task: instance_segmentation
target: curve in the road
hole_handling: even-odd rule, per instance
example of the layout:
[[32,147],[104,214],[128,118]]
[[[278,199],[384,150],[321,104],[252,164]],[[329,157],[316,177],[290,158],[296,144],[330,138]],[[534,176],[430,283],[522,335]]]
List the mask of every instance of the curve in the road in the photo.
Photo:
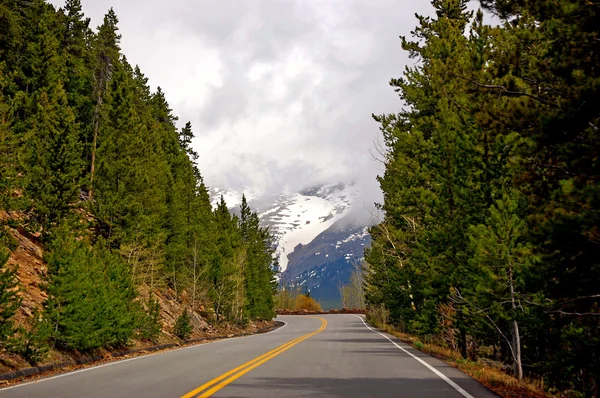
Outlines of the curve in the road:
[[301,342],[313,336],[322,332],[327,327],[327,322],[324,318],[316,317],[322,322],[321,326],[315,331],[299,337],[276,348],[221,375],[186,394],[181,398],[190,398],[195,397],[204,398],[209,397],[226,386],[252,370]]

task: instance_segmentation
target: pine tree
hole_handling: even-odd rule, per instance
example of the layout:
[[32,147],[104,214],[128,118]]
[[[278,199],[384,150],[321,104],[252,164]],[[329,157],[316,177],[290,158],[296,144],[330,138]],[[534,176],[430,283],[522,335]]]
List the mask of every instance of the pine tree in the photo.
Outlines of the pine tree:
[[67,0],[63,9],[59,10],[60,20],[62,27],[60,39],[62,48],[64,52],[66,73],[64,83],[69,105],[74,111],[80,141],[84,147],[84,156],[88,164],[91,154],[92,131],[94,110],[93,77],[93,58],[90,50],[92,37],[92,33],[89,27],[90,19],[83,16],[81,0]]
[[173,330],[175,335],[181,339],[185,340],[189,338],[193,330],[193,326],[191,324],[191,318],[186,308],[182,313],[177,319]]
[[273,261],[272,238],[267,228],[260,227],[258,215],[250,209],[244,194],[240,210],[239,227],[242,239],[246,248],[246,263],[243,270],[245,281],[246,311],[251,319],[272,319],[274,315],[274,295],[275,291],[274,272],[272,268]]
[[128,65],[124,62],[117,64],[115,74],[111,81],[107,100],[104,106],[106,113],[99,135],[97,156],[96,187],[94,210],[99,219],[103,235],[117,247],[122,244],[136,242],[142,247],[160,245],[164,239],[160,226],[166,210],[165,201],[166,194],[162,180],[165,175],[159,152],[154,151],[158,145],[154,136],[149,134],[143,116],[136,111],[134,82]]
[[38,110],[29,133],[27,149],[25,156],[26,184],[26,192],[32,203],[33,209],[41,224],[47,227],[52,225],[64,218],[78,196],[81,183],[83,164],[81,160],[82,153],[78,138],[78,132],[75,127],[74,115],[68,105],[65,93],[61,83],[57,82],[48,92],[44,91],[39,95]]
[[22,300],[18,294],[18,289],[19,285],[15,268],[7,264],[9,257],[9,252],[3,248],[0,252],[0,347],[6,347],[7,342],[14,332],[14,324],[13,317],[19,308]]
[[3,94],[5,88],[8,84],[8,79],[5,73],[5,65],[0,62],[0,209],[6,209],[10,208],[10,203],[13,189],[16,182],[17,174],[17,158],[18,154],[16,150],[16,146],[15,137],[10,128],[9,107]]
[[140,308],[139,313],[140,317],[138,330],[142,339],[156,342],[161,331],[162,327],[160,316],[160,304],[158,300],[151,295],[150,294],[145,310]]
[[130,66],[121,51],[117,16],[111,8],[95,33],[89,27],[90,20],[84,16],[80,0],[68,0],[59,11],[43,0],[0,3],[0,200],[2,210],[21,210],[22,219],[10,221],[36,228],[41,223],[49,268],[43,316],[17,328],[10,347],[33,364],[43,357],[48,340],[60,348],[86,350],[124,345],[133,336],[154,340],[160,332],[158,303],[152,299],[146,306],[135,300],[138,285],[153,291],[169,286],[179,294],[191,294],[193,310],[206,305],[214,307],[218,320],[244,323],[250,319],[270,319],[273,315],[272,239],[267,229],[260,228],[257,215],[248,209],[243,224],[229,212],[224,201],[213,211],[209,194],[197,165],[198,155],[192,146],[193,132],[189,121],[181,131],[162,89],[152,92],[140,68]]
[[520,162],[524,170],[519,176],[519,188],[527,197],[529,205],[527,221],[530,241],[542,260],[537,272],[527,278],[528,289],[542,297],[546,305],[537,312],[537,322],[531,331],[537,344],[526,347],[525,355],[562,388],[577,389],[591,394],[600,379],[598,350],[600,339],[587,337],[597,334],[599,322],[595,314],[599,305],[596,281],[600,277],[598,264],[599,252],[595,237],[599,222],[598,206],[600,195],[598,187],[598,126],[600,122],[598,84],[600,78],[598,71],[600,45],[597,39],[598,8],[584,2],[569,2],[558,4],[549,1],[527,2],[509,2],[497,0],[481,2],[510,23],[498,32],[493,67],[487,79],[477,82],[488,98],[508,96],[506,111],[497,116],[498,124],[507,131],[518,131],[534,143]]
[[120,258],[106,249],[105,244],[101,239],[92,249],[85,240],[78,241],[63,228],[55,236],[47,259],[49,267],[49,281],[47,286],[48,300],[44,303],[45,317],[49,323],[52,331],[51,337],[58,346],[87,351],[103,347],[115,347],[124,345],[134,335],[136,315],[134,301],[136,295],[130,272]]
[[216,241],[216,249],[211,260],[208,273],[209,283],[209,289],[208,294],[213,306],[218,322],[228,317],[232,312],[235,293],[235,284],[234,277],[236,270],[234,262],[235,252],[239,249],[241,245],[237,221],[237,217],[232,215],[229,211],[223,197],[222,196],[214,212]]
[[[561,388],[592,392],[598,380],[598,327],[597,261],[598,190],[597,185],[598,122],[598,72],[597,9],[587,4],[491,0],[481,2],[506,20],[499,26],[485,26],[482,13],[476,13],[468,35],[465,30],[472,15],[465,10],[466,1],[434,0],[435,18],[421,17],[413,34],[417,41],[403,40],[403,48],[421,62],[405,71],[404,78],[391,80],[406,107],[399,114],[378,116],[387,150],[383,155],[386,166],[385,174],[379,179],[384,195],[384,221],[371,230],[373,245],[366,255],[369,264],[367,297],[370,304],[380,306],[382,314],[389,310],[391,322],[412,333],[443,336],[449,344],[458,344],[464,356],[478,353],[466,350],[466,340],[501,349],[497,357],[516,363],[516,375],[521,376],[520,367],[527,365]],[[526,336],[526,345],[513,341],[511,337]]]
[[[512,195],[506,194],[490,208],[490,215],[485,225],[480,225],[471,228],[472,234],[471,239],[475,249],[473,260],[479,269],[480,278],[472,297],[467,299],[474,306],[473,313],[480,314],[486,318],[506,341],[511,353],[516,374],[520,381],[523,377],[521,332],[519,326],[520,313],[523,309],[523,301],[532,302],[523,295],[525,276],[528,272],[528,268],[532,266],[534,258],[531,252],[531,245],[524,241],[526,234],[526,223],[519,215],[519,193],[514,191]],[[502,330],[505,322],[508,323],[512,339],[508,339],[509,332]],[[505,308],[505,302],[510,306]]]
[[[419,333],[437,333],[437,305],[448,300],[449,287],[457,287],[469,282],[468,255],[464,250],[468,226],[479,213],[478,183],[480,162],[472,127],[465,108],[471,106],[465,94],[467,85],[457,75],[468,66],[468,39],[463,34],[473,13],[466,11],[466,1],[452,0],[437,0],[432,2],[438,19],[419,17],[420,26],[413,32],[418,40],[413,42],[403,39],[403,47],[412,57],[422,59],[419,66],[407,68],[404,78],[392,80],[391,85],[397,88],[408,108],[397,115],[383,115],[375,118],[381,125],[389,152],[386,156],[386,173],[380,180],[384,196],[383,210],[387,218],[374,233],[375,243],[369,259],[373,266],[370,277],[371,283],[378,284],[377,278],[395,280],[386,284],[389,288],[404,291],[386,294],[381,299],[397,301],[386,305],[392,312],[392,318]],[[467,325],[459,318],[456,326],[461,330],[461,340],[465,356]],[[376,260],[375,251],[383,251],[384,257]],[[386,253],[391,253],[392,258],[387,258]]]
[[93,62],[94,74],[93,78],[94,84],[93,88],[94,98],[93,126],[91,147],[90,154],[90,174],[89,197],[93,199],[94,181],[96,170],[96,160],[99,135],[105,113],[104,106],[105,97],[109,89],[109,85],[115,72],[115,68],[119,61],[121,36],[118,32],[118,19],[112,7],[104,18],[103,24],[99,28],[93,44]]

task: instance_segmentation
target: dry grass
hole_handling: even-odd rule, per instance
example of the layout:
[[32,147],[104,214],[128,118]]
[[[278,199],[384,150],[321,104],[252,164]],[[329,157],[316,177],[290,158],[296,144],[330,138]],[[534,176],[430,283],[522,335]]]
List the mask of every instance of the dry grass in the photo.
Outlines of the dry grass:
[[467,374],[481,382],[485,386],[503,397],[553,397],[545,392],[543,386],[542,382],[528,379],[520,381],[516,378],[504,372],[496,367],[490,366],[480,362],[459,360],[459,361],[448,362]]
[[485,386],[502,397],[511,398],[517,397],[524,398],[535,398],[560,397],[565,395],[553,395],[546,392],[542,381],[527,379],[521,381],[503,371],[500,366],[489,363],[482,360],[476,361],[471,361],[462,359],[459,353],[447,347],[443,347],[439,345],[421,342],[417,337],[397,331],[385,324],[381,329],[393,335],[403,341],[410,344],[415,348],[430,355],[442,360],[455,367],[477,380]]
[[311,297],[307,296],[303,294],[300,294],[296,299],[295,305],[295,309],[297,310],[318,311],[322,311],[322,309],[319,303],[315,301],[316,300]]

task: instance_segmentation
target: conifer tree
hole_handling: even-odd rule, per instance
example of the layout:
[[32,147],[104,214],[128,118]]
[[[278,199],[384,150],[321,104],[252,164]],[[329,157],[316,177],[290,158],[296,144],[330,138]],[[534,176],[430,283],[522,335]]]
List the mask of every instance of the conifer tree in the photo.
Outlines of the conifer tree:
[[[407,304],[404,308],[416,308],[414,313],[399,309],[392,317],[410,316],[404,320],[409,328],[422,333],[437,332],[437,304],[448,300],[449,287],[465,284],[469,275],[468,254],[464,250],[467,228],[473,216],[477,217],[478,191],[472,189],[477,185],[479,161],[474,140],[464,107],[468,106],[463,81],[455,76],[466,66],[467,40],[463,33],[473,13],[466,11],[466,1],[454,0],[433,1],[437,19],[419,17],[420,25],[414,33],[418,41],[403,40],[403,47],[412,57],[421,59],[422,65],[407,68],[404,78],[391,80],[391,85],[397,88],[408,108],[397,115],[383,115],[375,118],[380,122],[388,148],[386,173],[380,180],[385,199],[383,208],[387,219],[374,234],[376,242],[369,261],[377,262],[373,256],[376,250],[390,251],[393,255],[392,259],[381,258],[381,267],[374,265],[370,278],[373,284],[380,275],[384,280],[393,275],[392,290],[396,283],[401,283],[403,294],[385,294],[392,300],[402,299]],[[467,325],[462,322],[460,311],[456,326],[462,331],[460,340],[465,354]],[[399,308],[389,302],[387,308]]]
[[51,337],[57,345],[70,349],[91,350],[102,347],[119,346],[125,344],[134,332],[136,315],[133,301],[136,295],[129,271],[120,258],[105,248],[102,239],[92,248],[84,241],[78,241],[63,228],[55,236],[47,259],[49,267],[49,281],[47,287],[48,299],[44,305],[46,318],[50,324],[52,332]]
[[15,137],[10,128],[9,107],[7,102],[3,94],[4,90],[8,84],[8,79],[5,73],[5,65],[0,62],[0,208],[5,209],[9,208],[9,203],[12,195],[12,190],[15,184],[17,175],[17,146],[15,141]]
[[[161,198],[156,198],[155,191],[160,188],[160,181],[155,181],[151,177],[155,172],[155,154],[152,147],[154,143],[147,141],[147,131],[139,115],[136,111],[133,84],[127,64],[119,63],[116,67],[115,74],[111,81],[107,100],[104,107],[106,112],[105,121],[101,127],[98,143],[95,209],[101,223],[101,228],[105,237],[116,244],[131,242],[136,234],[149,242],[157,238],[158,233],[149,233],[157,228],[160,214],[152,214],[152,211],[161,206]],[[147,236],[140,235],[140,231],[145,231]]]
[[[382,314],[389,310],[391,322],[412,333],[442,336],[450,345],[459,344],[463,355],[476,356],[476,350],[466,350],[466,340],[493,347],[498,357],[515,363],[515,373],[521,377],[523,362],[561,388],[591,392],[597,384],[598,344],[598,289],[592,282],[598,279],[596,232],[598,223],[597,155],[598,149],[598,70],[597,9],[589,4],[491,0],[480,1],[504,20],[497,27],[484,25],[482,12],[475,15],[468,35],[465,31],[471,16],[462,0],[434,0],[435,18],[420,17],[414,41],[403,40],[403,48],[421,62],[405,71],[404,78],[391,80],[406,107],[398,114],[378,116],[388,152],[384,153],[385,173],[379,180],[384,194],[384,220],[370,231],[374,241],[366,256],[369,263],[366,294],[370,304],[380,306]],[[524,335],[526,344],[517,342]]]
[[118,19],[112,7],[104,18],[103,24],[99,28],[93,44],[93,83],[94,104],[93,121],[92,140],[90,152],[90,174],[89,197],[93,199],[94,181],[96,170],[96,158],[100,128],[103,122],[102,119],[106,112],[103,106],[117,63],[118,64],[120,52],[120,42],[121,36],[118,32]]
[[[473,313],[485,316],[506,342],[510,350],[516,374],[520,381],[523,377],[521,331],[519,325],[519,321],[522,317],[520,309],[523,310],[523,301],[532,302],[529,298],[523,296],[523,288],[524,276],[528,273],[527,269],[533,265],[533,258],[530,245],[524,239],[526,235],[526,223],[519,215],[519,194],[515,191],[512,195],[506,194],[490,208],[490,215],[485,225],[479,225],[471,228],[472,233],[471,240],[475,248],[473,259],[478,269],[480,277],[470,300],[470,305],[474,304]],[[509,330],[502,330],[506,322]],[[512,339],[507,338],[512,335]]]
[[191,318],[186,308],[182,313],[177,319],[173,329],[176,336],[183,340],[185,340],[189,338],[193,330],[191,323]]
[[216,249],[211,260],[208,276],[210,281],[209,296],[213,304],[217,320],[218,321],[231,315],[234,296],[235,282],[233,278],[235,274],[236,270],[233,260],[237,249],[239,249],[241,244],[237,222],[237,217],[231,214],[222,195],[220,201],[214,211],[216,240]]
[[26,192],[32,203],[32,207],[42,225],[49,226],[64,218],[78,196],[83,168],[82,153],[75,124],[74,116],[67,102],[66,96],[61,83],[57,82],[49,88],[49,92],[42,91],[38,99],[38,111],[32,122],[31,130],[28,135],[27,151],[25,155],[26,185]]
[[5,348],[8,340],[14,333],[14,326],[13,317],[20,306],[21,300],[18,294],[18,281],[15,269],[7,264],[9,256],[9,252],[3,248],[0,251],[0,347]]
[[80,134],[79,138],[84,146],[85,159],[90,159],[94,107],[93,96],[93,74],[92,63],[93,59],[90,49],[90,42],[93,36],[89,25],[91,20],[83,15],[81,0],[67,0],[63,9],[59,10],[60,20],[62,27],[60,39],[61,47],[64,52],[66,71],[64,81],[64,85],[70,107],[74,110],[77,127]]
[[258,215],[250,209],[244,195],[242,199],[240,221],[240,229],[241,235],[247,249],[247,265],[245,268],[245,277],[247,300],[247,312],[252,319],[271,319],[274,315],[273,309],[274,305],[273,299],[275,287],[275,273],[273,269],[273,247],[272,237],[267,228],[261,227]]
[[244,222],[247,240],[243,241],[238,218],[232,215],[224,202],[213,212],[210,196],[197,164],[198,155],[192,145],[193,131],[189,122],[179,131],[176,118],[160,88],[153,92],[140,68],[130,66],[121,51],[117,16],[111,8],[96,31],[91,31],[79,0],[68,0],[59,11],[43,0],[0,3],[0,210],[25,210],[9,222],[35,227],[41,223],[49,270],[43,316],[14,329],[17,337],[10,347],[33,364],[43,357],[47,341],[67,349],[91,350],[125,344],[133,336],[154,340],[160,331],[158,303],[152,298],[146,306],[135,300],[139,285],[152,292],[170,285],[179,294],[192,294],[192,311],[206,305],[214,308],[219,319],[243,323],[250,318],[271,319],[273,287],[271,236],[259,225],[257,216],[248,209]]
[[151,294],[145,310],[139,310],[140,317],[138,329],[142,339],[156,342],[162,328],[160,316],[160,302]]

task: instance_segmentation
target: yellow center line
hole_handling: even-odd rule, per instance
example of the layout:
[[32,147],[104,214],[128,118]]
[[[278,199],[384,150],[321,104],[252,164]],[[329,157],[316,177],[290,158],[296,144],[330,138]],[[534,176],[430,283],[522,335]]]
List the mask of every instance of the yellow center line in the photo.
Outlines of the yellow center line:
[[190,398],[194,396],[198,393],[211,386],[219,381],[252,364],[264,358],[281,349],[282,349],[300,339],[305,336],[301,336],[274,349],[240,366],[235,368],[212,380],[204,384],[196,389],[185,395],[181,398]]
[[[264,363],[297,344],[321,332],[326,328],[327,324],[326,319],[318,317],[322,323],[320,328],[315,331],[299,337],[276,348],[254,359],[223,374],[199,387],[183,396],[181,398],[190,398],[195,396],[201,392],[206,391],[199,397],[208,397],[248,372]],[[222,379],[226,379],[226,380],[219,383]],[[213,386],[218,383],[220,384]]]

